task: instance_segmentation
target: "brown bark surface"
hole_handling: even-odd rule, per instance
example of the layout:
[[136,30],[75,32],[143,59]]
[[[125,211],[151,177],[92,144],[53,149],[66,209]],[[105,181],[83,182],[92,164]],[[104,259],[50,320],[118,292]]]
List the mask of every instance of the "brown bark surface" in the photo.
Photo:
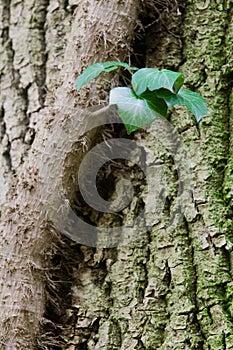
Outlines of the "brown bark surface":
[[[196,0],[183,3],[174,1],[74,1],[1,1],[0,8],[0,29],[1,33],[0,66],[1,75],[0,88],[1,97],[0,120],[0,207],[1,211],[0,238],[0,348],[6,350],[24,349],[153,350],[179,350],[183,349],[224,350],[233,349],[232,215],[232,114],[233,98],[232,88],[233,6],[231,1]],[[43,204],[55,190],[55,173],[49,173],[41,181],[41,169],[53,169],[54,155],[64,160],[62,179],[65,190],[74,207],[77,206],[77,187],[72,181],[81,160],[92,146],[103,140],[123,135],[123,128],[96,128],[81,139],[70,152],[66,150],[67,141],[55,133],[76,115],[77,136],[85,131],[85,115],[79,112],[81,108],[106,105],[110,88],[119,82],[119,74],[103,75],[79,93],[75,92],[75,80],[83,68],[93,63],[108,60],[121,60],[135,65],[178,70],[185,74],[186,87],[202,94],[209,103],[209,113],[197,127],[193,118],[183,107],[173,109],[168,124],[158,121],[143,131],[136,132],[133,136],[140,146],[148,151],[147,166],[156,165],[153,181],[149,178],[147,185],[138,168],[132,172],[112,166],[112,177],[107,178],[107,185],[101,182],[105,198],[114,199],[117,193],[116,182],[123,176],[131,180],[137,194],[131,204],[117,216],[97,213],[83,206],[77,211],[99,226],[129,225],[141,208],[145,208],[152,222],[149,230],[137,239],[114,248],[91,248],[76,243],[62,235],[50,221]],[[121,77],[121,85],[126,81]]]
[[87,90],[79,98],[75,92],[75,79],[84,67],[96,61],[115,60],[126,60],[130,53],[130,43],[137,12],[137,4],[132,1],[123,2],[99,1],[85,1],[69,4],[65,2],[29,1],[2,1],[1,8],[2,49],[1,53],[2,71],[1,89],[2,107],[1,123],[2,127],[1,170],[1,197],[2,209],[1,236],[1,304],[0,313],[1,327],[0,332],[1,346],[5,349],[32,349],[36,348],[37,336],[44,316],[46,303],[45,288],[49,256],[52,250],[51,244],[55,244],[55,238],[51,230],[46,230],[42,222],[45,218],[41,214],[40,192],[38,188],[38,165],[45,150],[44,145],[54,124],[73,113],[77,113],[77,105],[84,107],[102,99],[106,100],[106,92],[100,93],[98,91],[104,91],[104,83],[99,82],[97,91]]

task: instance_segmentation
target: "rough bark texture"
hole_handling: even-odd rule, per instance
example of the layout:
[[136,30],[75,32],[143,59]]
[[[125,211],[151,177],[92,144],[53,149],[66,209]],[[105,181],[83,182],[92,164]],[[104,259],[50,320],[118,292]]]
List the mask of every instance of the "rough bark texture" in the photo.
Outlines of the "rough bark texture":
[[[1,187],[1,203],[4,203],[9,185],[13,186],[8,195],[8,205],[2,208],[1,238],[1,302],[0,315],[1,323],[0,338],[3,349],[35,349],[39,329],[45,310],[46,263],[52,250],[51,243],[56,241],[51,230],[45,230],[42,226],[40,195],[37,187],[38,177],[38,164],[44,151],[43,145],[48,136],[53,123],[77,112],[78,97],[75,93],[75,78],[83,67],[96,61],[115,60],[125,60],[129,54],[131,39],[136,18],[137,4],[132,1],[123,2],[99,1],[82,1],[77,3],[37,1],[3,1],[1,5],[1,24],[3,49],[1,53],[3,64],[1,68],[3,76],[1,83],[2,105]],[[86,89],[79,100],[81,106],[90,105],[92,100],[99,101],[95,96],[99,92]],[[104,84],[98,84],[99,90],[104,90]],[[37,133],[31,147],[34,133]],[[102,98],[106,98],[105,92]]]
[[[183,3],[163,1],[51,1],[2,1],[0,6],[1,26],[1,91],[0,202],[2,214],[1,231],[0,296],[0,348],[5,349],[86,349],[99,350],[140,349],[179,350],[184,349],[233,350],[232,213],[233,154],[232,131],[233,94],[232,89],[233,6],[231,1],[196,0]],[[200,92],[210,102],[209,115],[205,116],[197,128],[191,115],[182,108],[175,108],[169,118],[180,135],[180,140],[174,131],[169,137],[160,123],[134,135],[141,147],[146,147],[150,155],[148,162],[158,163],[158,182],[162,188],[166,188],[166,200],[162,212],[155,217],[151,229],[139,239],[115,249],[94,249],[79,245],[59,236],[43,215],[38,174],[41,159],[49,164],[54,161],[46,151],[47,140],[56,126],[65,124],[67,118],[77,113],[77,108],[105,104],[109,87],[117,83],[117,76],[105,76],[77,94],[75,90],[75,79],[84,67],[94,62],[119,59],[127,61],[131,58],[138,65],[179,70],[185,73],[187,87]],[[138,171],[133,171],[132,182],[140,193],[119,218],[90,213],[93,223],[114,225],[128,223],[136,214],[139,207],[157,207],[154,198],[147,196],[146,187]],[[75,201],[77,187],[72,191],[70,178],[75,170],[77,160],[70,164],[77,152],[71,154],[65,165],[63,180],[70,198]],[[169,221],[179,203],[185,203],[184,216]],[[98,142],[99,130],[90,134],[90,146]],[[114,197],[114,184],[110,184],[109,198]],[[159,139],[159,135],[166,136],[169,147]],[[186,180],[185,163],[192,176]],[[80,129],[84,123],[79,113]],[[114,169],[114,177],[118,178],[118,170]],[[53,145],[59,145],[58,135]],[[135,36],[134,53],[131,47]],[[189,184],[188,189],[180,183]],[[83,157],[83,149],[78,154]]]

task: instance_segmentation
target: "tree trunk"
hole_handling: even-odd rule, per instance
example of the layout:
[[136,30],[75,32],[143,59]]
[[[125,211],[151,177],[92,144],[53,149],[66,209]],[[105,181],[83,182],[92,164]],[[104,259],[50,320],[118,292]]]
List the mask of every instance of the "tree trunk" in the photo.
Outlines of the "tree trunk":
[[1,345],[7,349],[32,349],[36,347],[38,330],[45,313],[46,300],[45,289],[47,275],[47,283],[53,285],[48,276],[49,265],[47,263],[56,241],[51,229],[47,230],[43,222],[41,195],[38,184],[38,166],[41,162],[41,156],[46,150],[44,146],[54,124],[77,112],[77,105],[84,107],[106,99],[106,93],[103,93],[105,84],[100,81],[95,91],[84,90],[79,99],[75,91],[75,78],[83,67],[96,61],[115,60],[125,60],[130,53],[130,43],[136,18],[137,6],[136,2],[86,1],[71,4],[59,2],[12,2],[4,1],[1,7],[2,39],[4,48],[2,52],[3,70],[4,75],[1,83],[2,99],[2,162],[4,166],[2,174],[2,203],[9,187],[7,205],[2,208],[1,240],[1,307],[0,311],[1,329]]
[[[1,90],[0,201],[1,210],[0,319],[0,348],[8,350],[19,349],[90,349],[94,350],[145,349],[198,349],[225,350],[233,349],[232,214],[232,113],[233,99],[232,86],[233,6],[230,0],[216,2],[212,0],[179,2],[173,1],[74,1],[3,1],[0,5],[1,27]],[[109,89],[118,83],[119,75],[112,73],[101,77],[77,93],[75,89],[75,80],[83,68],[93,63],[108,60],[122,60],[136,65],[177,70],[184,72],[187,87],[200,93],[209,101],[209,113],[197,126],[189,113],[182,107],[173,109],[168,121],[158,120],[144,130],[139,130],[130,138],[124,133],[123,125],[106,124],[106,115],[115,115],[114,107],[102,109],[96,112],[80,112],[86,107],[106,105]],[[127,163],[109,163],[100,174],[98,188],[106,200],[118,199],[125,190],[119,189],[117,181],[125,177],[130,180],[136,192],[131,203],[117,214],[100,213],[89,207],[81,200],[77,180],[78,167],[91,148],[104,141],[119,137],[134,141],[146,152],[145,167],[153,171],[146,180],[138,167],[129,170]],[[104,227],[130,232],[131,223],[144,208],[147,231],[139,224],[136,236],[127,241],[123,235],[115,242],[114,237],[98,236],[96,242],[85,243],[81,232],[75,232],[64,219],[72,212],[60,206],[57,196],[63,189],[75,213],[100,230]],[[103,116],[103,123],[98,125],[98,116]],[[120,83],[125,84],[127,78],[122,77]]]

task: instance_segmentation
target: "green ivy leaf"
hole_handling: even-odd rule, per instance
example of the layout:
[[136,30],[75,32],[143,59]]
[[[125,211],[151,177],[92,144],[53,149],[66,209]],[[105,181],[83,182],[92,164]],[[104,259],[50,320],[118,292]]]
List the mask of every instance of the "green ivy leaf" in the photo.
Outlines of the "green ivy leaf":
[[77,79],[76,87],[77,85],[77,90],[79,90],[85,85],[92,80],[97,77],[103,72],[105,68],[103,64],[104,63],[97,63],[90,66],[83,70],[82,75],[81,73]]
[[118,67],[122,67],[128,70],[137,70],[139,69],[135,67],[131,67],[127,64],[122,62],[112,61],[107,61],[109,62],[100,63],[96,63],[84,69],[77,79],[77,83],[76,84],[78,92],[84,85],[85,85],[89,82],[97,77],[103,72],[109,72],[114,70],[118,68]]
[[166,115],[167,107],[163,100],[155,97],[154,101],[143,98],[136,95],[132,89],[125,87],[118,87],[110,90],[110,104],[117,104],[118,108],[118,113],[122,120],[125,125],[128,134],[142,127],[151,123],[158,117],[164,116]]
[[207,114],[208,112],[207,105],[204,99],[198,93],[185,89],[180,89],[178,93],[177,94],[173,94],[169,91],[164,89],[162,89],[156,93],[157,96],[164,99],[168,106],[169,107],[175,105],[184,105],[193,113],[196,118],[197,122],[199,122],[203,115]]
[[184,78],[183,74],[179,72],[175,72],[165,69],[160,71],[156,69],[152,68],[144,68],[139,70],[133,74],[132,79],[132,86],[136,94],[140,95],[147,90],[153,91],[161,88],[165,88],[169,90],[174,93],[177,93],[184,82]]
[[146,100],[154,110],[164,117],[167,117],[167,111],[168,107],[165,101],[157,96],[153,90],[153,92],[148,90],[139,96],[142,98]]
[[136,67],[132,67],[127,64],[127,63],[115,61],[106,61],[108,62],[104,62],[103,64],[105,68],[105,71],[107,71],[106,69],[112,68],[114,67],[115,69],[119,67],[122,67],[130,71],[133,70],[138,70],[138,68]]

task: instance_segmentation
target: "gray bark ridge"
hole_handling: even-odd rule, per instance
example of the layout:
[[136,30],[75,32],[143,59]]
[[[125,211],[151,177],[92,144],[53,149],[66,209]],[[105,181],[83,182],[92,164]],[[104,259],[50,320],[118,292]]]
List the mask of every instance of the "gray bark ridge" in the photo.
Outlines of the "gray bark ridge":
[[[62,121],[63,117],[75,114],[77,100],[82,108],[94,103],[100,98],[95,97],[110,84],[99,81],[94,88],[89,87],[79,95],[75,91],[75,79],[84,67],[96,61],[117,60],[124,61],[128,55],[137,13],[135,2],[109,1],[82,1],[75,5],[65,7],[60,3],[43,1],[39,3],[28,0],[24,2],[4,2],[0,5],[3,43],[1,72],[5,73],[1,85],[2,112],[1,117],[1,163],[3,167],[0,172],[1,180],[1,196],[2,212],[1,231],[0,298],[1,302],[0,311],[1,328],[0,333],[1,346],[8,350],[35,349],[44,316],[46,299],[45,286],[50,279],[45,273],[46,263],[49,259],[49,249],[56,240],[56,235],[52,235],[52,229],[48,230],[41,221],[42,204],[38,190],[38,161],[44,151],[44,142],[48,137],[55,119]],[[11,173],[15,173],[15,179],[11,180]],[[36,133],[35,139],[29,136]],[[5,206],[6,194],[8,202]]]

